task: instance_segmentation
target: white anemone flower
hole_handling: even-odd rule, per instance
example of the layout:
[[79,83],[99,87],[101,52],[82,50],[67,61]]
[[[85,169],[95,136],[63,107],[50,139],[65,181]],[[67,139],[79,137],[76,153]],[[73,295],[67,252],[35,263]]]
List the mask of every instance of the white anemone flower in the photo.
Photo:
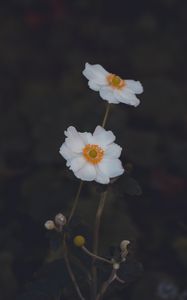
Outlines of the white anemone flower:
[[110,182],[110,178],[116,177],[124,173],[124,170],[121,162],[119,158],[122,148],[114,142],[115,138],[114,134],[110,131],[106,131],[103,127],[97,126],[93,134],[86,132],[82,133],[77,131],[74,127],[70,126],[65,132],[66,138],[60,149],[60,153],[67,161],[66,165],[73,171],[76,177],[84,181],[94,181],[98,182],[102,184],[107,184]]
[[110,73],[104,69],[101,65],[97,64],[93,65],[86,63],[83,71],[83,75],[88,79],[88,84],[91,89],[99,92],[101,98],[111,103],[117,104],[121,102],[130,105],[135,106],[135,107],[139,105],[140,101],[135,94],[140,94],[144,91],[142,85],[139,81],[122,79],[117,75]]

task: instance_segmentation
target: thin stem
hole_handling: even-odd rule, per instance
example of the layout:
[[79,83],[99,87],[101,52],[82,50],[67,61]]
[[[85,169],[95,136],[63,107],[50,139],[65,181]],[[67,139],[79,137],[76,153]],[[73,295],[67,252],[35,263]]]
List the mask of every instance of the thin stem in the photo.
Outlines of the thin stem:
[[85,300],[85,299],[82,294],[80,290],[79,286],[77,282],[74,274],[71,267],[68,257],[66,243],[64,240],[64,258],[67,268],[68,272],[73,284],[78,295],[81,300]]
[[93,253],[96,254],[98,253],[98,241],[100,225],[101,215],[102,215],[105,203],[108,192],[108,190],[107,190],[101,194],[101,196],[98,207],[96,214],[95,226],[94,233],[94,240],[93,249]]
[[99,256],[91,252],[84,246],[82,248],[83,251],[93,258],[107,263],[110,264],[112,264],[112,261],[109,260]]
[[113,269],[110,276],[109,276],[108,280],[104,282],[99,293],[96,298],[96,300],[100,300],[102,299],[104,294],[110,285],[116,278],[116,270]]
[[83,264],[82,261],[71,253],[71,258],[72,262],[78,266],[79,266],[79,267],[85,275],[87,277],[87,281],[89,285],[91,285],[92,279],[91,275],[89,271],[87,269]]
[[[73,216],[77,206],[81,190],[82,190],[83,182],[84,181],[80,181],[80,184],[75,198],[74,203],[69,216],[67,224],[68,223],[71,221],[71,220]],[[110,103],[107,103],[107,105],[105,113],[102,124],[103,129],[105,127],[109,112],[111,104],[110,106]]]
[[[66,234],[64,234],[63,243],[63,247],[62,247],[64,255],[64,258],[67,268],[69,274],[79,297],[81,300],[85,300],[85,299],[82,295],[77,282],[74,274],[71,267],[68,256],[66,241]],[[74,201],[72,208],[70,212],[70,214],[67,221],[67,225],[70,222],[75,212],[78,202],[80,194],[82,189],[83,183],[83,181],[80,181],[79,187],[76,195]]]
[[75,212],[78,202],[80,194],[82,189],[83,183],[83,181],[80,181],[79,187],[76,195],[74,201],[70,214],[67,222],[68,223],[70,222]]
[[[108,190],[105,191],[105,192],[101,194],[101,196],[100,200],[96,214],[96,217],[94,229],[93,247],[93,254],[97,255],[98,251],[99,232],[100,226],[101,217],[102,215],[105,203],[108,192]],[[93,285],[93,298],[94,300],[97,292],[97,269],[94,263],[95,263],[95,258],[93,258],[92,267]]]
[[107,105],[105,113],[102,124],[103,129],[105,127],[109,112],[111,106],[110,103],[107,103]]

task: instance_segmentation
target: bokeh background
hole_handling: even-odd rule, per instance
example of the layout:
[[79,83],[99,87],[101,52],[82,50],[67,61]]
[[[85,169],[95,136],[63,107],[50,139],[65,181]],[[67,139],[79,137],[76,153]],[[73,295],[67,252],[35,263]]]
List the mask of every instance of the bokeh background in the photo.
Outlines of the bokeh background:
[[[46,220],[52,218],[60,211],[66,213],[70,208],[79,183],[65,167],[65,161],[59,156],[59,148],[64,139],[64,130],[70,125],[74,125],[81,131],[93,131],[96,125],[100,124],[105,110],[106,102],[100,100],[98,94],[88,89],[86,79],[81,75],[85,62],[101,64],[108,70],[125,78],[140,80],[143,84],[145,91],[141,96],[141,105],[136,108],[120,105],[113,106],[107,125],[116,134],[118,143],[124,147],[122,159],[124,165],[131,169],[131,174],[139,183],[142,189],[142,195],[139,187],[124,190],[124,182],[121,178],[115,191],[115,185],[107,202],[101,233],[100,246],[102,254],[111,244],[118,244],[123,239],[131,239],[133,246],[134,257],[143,264],[144,271],[140,278],[130,284],[110,290],[106,299],[152,300],[167,299],[187,300],[187,196],[187,147],[186,62],[185,33],[187,1],[177,0],[159,0],[155,1],[143,0],[119,1],[93,0],[1,0],[0,7],[0,157],[0,296],[2,300],[21,299],[54,299],[45,285],[36,287],[32,292],[33,282],[37,282],[38,275],[49,259],[50,240],[43,225]],[[77,213],[92,227],[100,193],[90,184],[85,184]],[[55,278],[55,268],[50,271]],[[75,297],[68,297],[63,299],[78,299]]]

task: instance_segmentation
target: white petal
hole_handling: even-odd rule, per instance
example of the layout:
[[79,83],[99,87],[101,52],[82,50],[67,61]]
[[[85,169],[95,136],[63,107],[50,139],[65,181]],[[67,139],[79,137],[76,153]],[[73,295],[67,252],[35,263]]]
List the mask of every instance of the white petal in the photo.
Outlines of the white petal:
[[101,134],[104,134],[106,131],[102,126],[98,125],[95,129],[93,135],[93,136],[97,136]]
[[90,144],[94,143],[93,142],[93,137],[91,133],[85,132],[83,133],[79,132],[80,135],[83,140],[83,141],[85,145]]
[[121,161],[118,159],[110,159],[105,157],[98,166],[101,171],[102,172],[106,175],[107,175],[112,178],[120,175],[124,173],[124,169],[123,169]]
[[129,80],[125,80],[125,82],[128,88],[134,92],[136,94],[141,94],[143,91],[143,87],[141,83],[139,82],[141,81]]
[[102,99],[106,100],[110,103],[117,104],[119,103],[119,100],[115,98],[117,97],[114,96],[114,89],[110,88],[112,87],[107,86],[105,87],[101,87],[100,91],[99,92]]
[[91,65],[88,63],[86,63],[85,66],[85,68],[82,73],[88,80],[92,80],[97,84],[106,84],[107,82],[106,76],[107,77],[109,73],[100,65],[96,64],[95,65]]
[[105,151],[106,158],[107,157],[118,158],[121,154],[122,148],[118,145],[114,143],[110,144],[112,145],[109,145]]
[[95,181],[102,184],[108,184],[110,181],[109,176],[106,175],[102,172],[101,171],[98,167],[97,165],[96,167],[96,177]]
[[72,136],[77,135],[78,132],[77,131],[75,127],[71,126],[70,125],[64,133],[67,137],[74,137]]
[[72,151],[77,153],[81,153],[83,148],[84,148],[85,145],[83,139],[82,140],[81,136],[74,127],[69,127],[65,133],[68,137],[65,140],[65,141],[67,145]]
[[95,144],[98,144],[105,147],[110,144],[114,142],[115,138],[115,135],[111,132],[113,131],[106,131],[103,127],[99,126],[97,126],[93,134],[93,140]]
[[114,92],[115,96],[118,100],[119,101],[126,104],[130,105],[135,106],[135,107],[139,105],[140,101],[133,92],[126,87],[124,89],[120,90],[115,90]]
[[92,164],[86,163],[81,169],[76,172],[75,171],[75,176],[82,180],[89,181],[93,181],[96,177],[96,170],[94,166]]
[[70,166],[70,170],[73,170],[71,171],[76,172],[82,168],[86,163],[86,162],[83,156],[78,156],[74,158],[69,162]]
[[75,153],[71,151],[71,149],[67,147],[66,143],[64,142],[60,148],[60,149],[59,151],[63,158],[67,159],[65,160],[72,159],[74,157],[75,157],[76,154]]
[[92,80],[90,80],[88,81],[88,85],[92,90],[97,91],[99,91],[100,87],[100,85],[99,85]]

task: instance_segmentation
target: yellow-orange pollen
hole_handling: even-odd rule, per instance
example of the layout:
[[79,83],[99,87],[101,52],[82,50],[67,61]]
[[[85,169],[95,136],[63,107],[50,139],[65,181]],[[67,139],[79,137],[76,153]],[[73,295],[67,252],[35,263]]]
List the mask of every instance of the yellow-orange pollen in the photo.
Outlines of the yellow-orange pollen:
[[100,147],[98,145],[92,144],[87,144],[83,149],[83,155],[86,159],[89,162],[93,164],[98,164],[102,159],[104,155],[104,150]]
[[110,86],[117,89],[121,89],[126,85],[125,80],[122,79],[118,76],[114,74],[110,74],[107,76],[107,80]]

